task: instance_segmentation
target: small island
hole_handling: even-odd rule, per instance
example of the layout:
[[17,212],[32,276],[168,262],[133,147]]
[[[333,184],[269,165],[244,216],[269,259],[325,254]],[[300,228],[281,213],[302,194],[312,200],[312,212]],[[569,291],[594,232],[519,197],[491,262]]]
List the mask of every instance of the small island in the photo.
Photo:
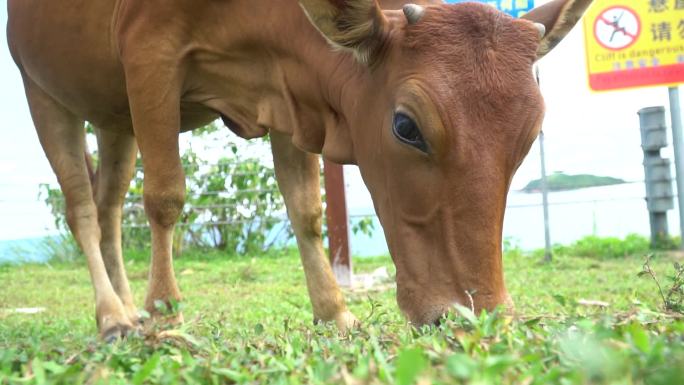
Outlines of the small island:
[[[592,175],[588,174],[570,175],[560,172],[556,172],[547,176],[547,182],[549,191],[561,191],[592,187],[612,185],[627,183],[623,180],[618,178]],[[529,182],[521,191],[529,193],[541,192],[541,179],[536,179]]]

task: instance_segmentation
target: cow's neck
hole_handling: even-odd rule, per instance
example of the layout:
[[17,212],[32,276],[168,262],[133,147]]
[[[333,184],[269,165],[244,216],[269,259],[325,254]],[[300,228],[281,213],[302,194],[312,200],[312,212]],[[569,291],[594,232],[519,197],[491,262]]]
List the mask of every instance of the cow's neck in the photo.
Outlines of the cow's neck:
[[331,160],[347,163],[354,163],[353,148],[347,121],[359,101],[350,100],[356,92],[348,92],[363,83],[364,69],[348,54],[334,51],[310,24],[295,1],[284,1],[275,13],[261,2],[252,3],[250,16],[260,22],[239,22],[224,30],[222,39],[206,39],[193,56],[194,71],[190,71],[186,94],[189,101],[198,102],[222,114],[234,123],[232,128],[237,133],[246,138],[264,135],[270,130],[291,134],[294,145],[306,151],[322,153]]

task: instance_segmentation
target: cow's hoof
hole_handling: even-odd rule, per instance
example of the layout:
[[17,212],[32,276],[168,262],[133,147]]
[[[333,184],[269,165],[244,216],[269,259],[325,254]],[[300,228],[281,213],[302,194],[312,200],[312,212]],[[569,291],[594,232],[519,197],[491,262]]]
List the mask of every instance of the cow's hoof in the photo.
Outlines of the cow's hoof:
[[102,340],[108,343],[114,343],[118,341],[126,338],[132,335],[137,334],[139,329],[132,324],[128,323],[121,323],[109,327],[103,330],[101,334]]
[[360,326],[360,321],[349,311],[344,311],[337,316],[335,320],[338,330],[343,334],[348,334],[351,330]]
[[117,301],[98,303],[96,307],[96,315],[98,330],[103,341],[110,342],[129,336],[132,333],[137,330],[135,324],[130,320],[124,307],[119,301],[117,297]]

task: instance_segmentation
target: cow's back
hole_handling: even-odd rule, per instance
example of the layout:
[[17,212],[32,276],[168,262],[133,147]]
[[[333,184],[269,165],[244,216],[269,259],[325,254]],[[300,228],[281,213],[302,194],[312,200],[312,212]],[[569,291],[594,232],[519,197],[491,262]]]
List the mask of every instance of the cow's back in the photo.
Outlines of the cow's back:
[[25,78],[34,83],[74,112],[86,119],[106,125],[128,115],[128,104],[123,70],[119,61],[113,31],[113,25],[119,0],[8,0],[8,41],[12,55]]
[[[130,9],[120,13],[120,8],[126,7],[127,0],[8,0],[8,40],[12,54],[24,77],[33,82],[81,118],[88,120],[103,128],[114,126],[130,126],[130,113],[123,68],[119,55],[119,43],[116,36],[117,24],[130,22]],[[171,18],[175,24],[180,24],[179,17],[193,19],[183,7],[201,8],[199,4],[191,2],[178,2],[164,8],[179,7],[170,18],[150,9],[160,4],[155,2],[139,3],[133,2],[131,8],[135,9],[142,8],[146,9],[146,25],[167,25]],[[190,121],[205,122],[216,117],[201,107],[198,111],[183,111],[183,117],[193,115]],[[396,0],[381,0],[380,5],[387,9],[398,8],[406,1]],[[439,3],[441,0],[418,0],[419,3]],[[152,52],[148,51],[144,55],[154,56]],[[148,19],[157,16],[157,21]],[[285,4],[278,2],[278,7]],[[171,30],[164,33],[175,33]]]

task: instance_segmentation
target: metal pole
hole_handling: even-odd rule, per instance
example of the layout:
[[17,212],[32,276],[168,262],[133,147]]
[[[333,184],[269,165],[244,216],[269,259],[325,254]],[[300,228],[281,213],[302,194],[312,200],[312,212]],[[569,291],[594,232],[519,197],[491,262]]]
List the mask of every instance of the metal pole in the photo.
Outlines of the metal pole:
[[545,241],[545,249],[544,262],[552,262],[552,256],[550,232],[549,218],[548,197],[548,187],[545,161],[544,138],[544,131],[541,129],[539,136],[541,167],[542,178],[541,179],[543,206]]
[[[544,138],[544,132],[542,128],[539,134],[541,169],[542,176],[541,180],[544,222],[545,242],[545,247],[544,262],[552,262],[552,253],[550,233],[548,198],[548,188],[545,157]],[[535,67],[535,75],[538,86],[541,87],[540,78],[540,71],[538,63]]]
[[682,131],[682,124],[679,93],[679,86],[669,87],[669,96],[674,153],[675,159],[675,167],[677,187],[679,214],[680,234],[683,240],[680,244],[680,249],[684,249],[684,137]]
[[328,234],[329,250],[329,257],[333,272],[340,286],[346,287],[350,287],[352,282],[352,268],[350,255],[348,221],[345,192],[343,166],[324,160],[324,175],[326,198],[326,214]]

